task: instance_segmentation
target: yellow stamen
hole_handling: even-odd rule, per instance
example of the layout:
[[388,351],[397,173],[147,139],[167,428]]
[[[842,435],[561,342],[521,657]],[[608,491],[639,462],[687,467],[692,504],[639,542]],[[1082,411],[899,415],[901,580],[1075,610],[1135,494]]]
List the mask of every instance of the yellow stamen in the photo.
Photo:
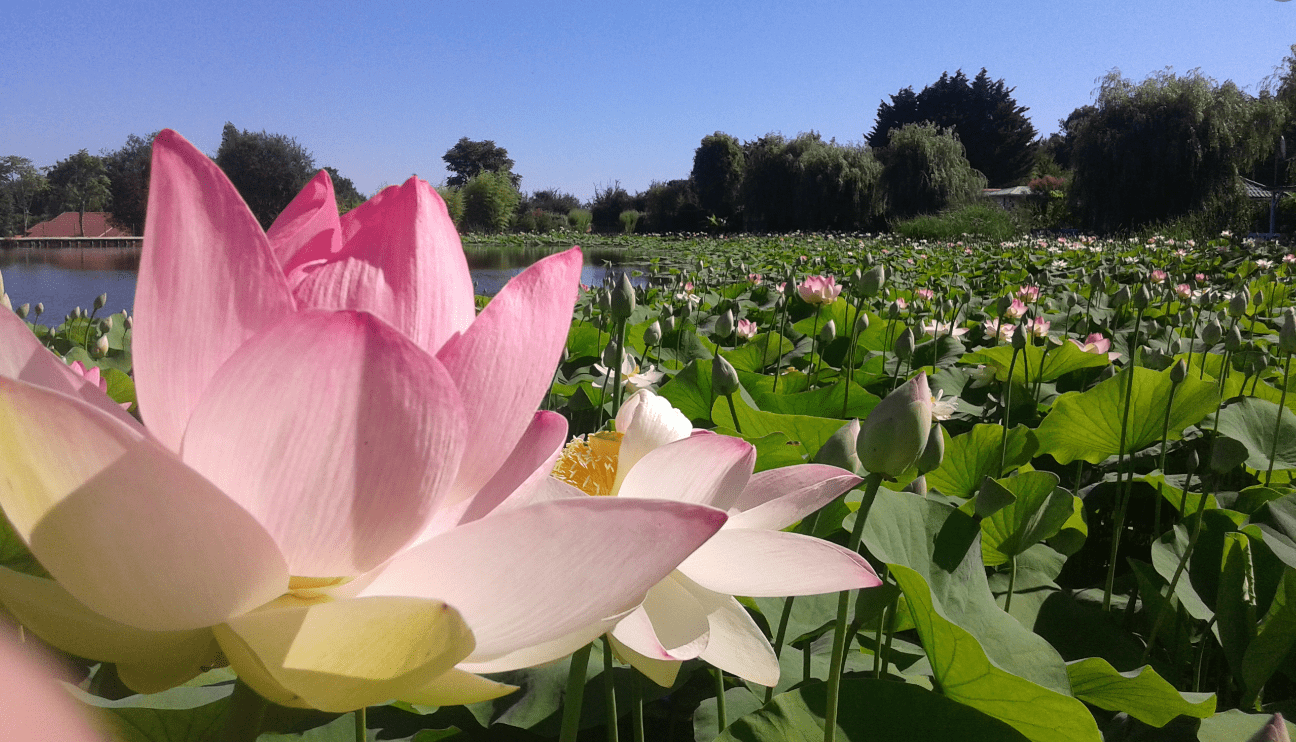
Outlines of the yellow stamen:
[[613,494],[620,445],[623,434],[615,432],[600,432],[584,437],[576,437],[566,446],[553,471],[553,476],[574,486],[591,496],[608,496]]

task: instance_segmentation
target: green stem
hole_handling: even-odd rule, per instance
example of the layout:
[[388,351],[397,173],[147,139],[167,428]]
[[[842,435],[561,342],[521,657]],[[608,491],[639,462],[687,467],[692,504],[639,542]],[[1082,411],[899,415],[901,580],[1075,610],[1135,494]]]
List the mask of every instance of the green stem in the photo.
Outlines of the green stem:
[[366,708],[361,708],[354,712],[354,728],[355,742],[366,742],[367,738],[367,717]]
[[724,671],[719,668],[714,668],[714,673],[716,688],[718,733],[723,733],[727,725],[727,719],[725,691]]
[[791,301],[785,296],[783,304],[783,308],[779,334],[781,338],[779,348],[780,353],[776,362],[776,366],[772,388],[772,392],[777,392],[777,386],[781,370],[783,355],[781,345],[781,339],[785,337],[788,314],[788,305]]
[[623,397],[622,367],[625,351],[624,346],[626,321],[620,318],[617,323],[616,353],[614,375],[614,414],[620,409]]
[[[1131,338],[1124,403],[1117,466],[1118,475],[1117,488],[1118,493],[1117,498],[1118,502],[1113,527],[1112,542],[1104,591],[1102,608],[1104,612],[1110,611],[1111,601],[1114,584],[1118,550],[1123,530],[1123,526],[1129,497],[1128,486],[1121,487],[1122,464],[1126,462],[1126,448],[1130,410],[1132,406],[1132,388],[1136,368],[1137,338],[1143,312],[1141,308],[1137,313]],[[1132,486],[1132,462],[1126,477]]]
[[1001,447],[998,472],[1002,475],[1006,460],[1006,453],[1008,437],[1013,375],[1018,354],[1018,350],[1014,349],[1010,364],[1009,374],[1005,383],[1004,400],[1003,432],[1001,438]]
[[1005,599],[1004,612],[1010,612],[1012,600],[1015,590],[1015,586],[1017,575],[1017,558],[1015,554],[1010,560],[1010,569],[1008,591]]
[[737,416],[735,403],[734,403],[732,394],[725,395],[729,406],[734,423],[735,431],[741,435],[742,433],[741,427]]
[[221,742],[255,742],[260,733],[261,724],[269,703],[242,681],[237,680],[233,692],[227,705],[228,710],[224,729],[221,738]]
[[808,382],[808,386],[813,386],[814,377],[818,367],[822,348],[818,336],[819,316],[817,307],[813,325],[814,330],[811,336],[813,353],[818,346],[819,352],[815,354],[815,358],[812,363]]
[[[1163,423],[1163,430],[1158,467],[1164,478],[1165,472],[1165,465],[1168,446],[1168,433],[1170,414],[1178,384],[1172,384],[1167,403]],[[1157,537],[1160,533],[1160,525],[1163,495],[1163,484],[1158,482],[1156,501],[1154,511],[1154,521],[1153,538]]]
[[632,734],[634,742],[645,742],[643,715],[642,675],[632,669],[631,676],[631,718]]
[[592,647],[592,642],[578,650],[571,656],[569,673],[563,703],[563,713],[559,741],[564,742],[576,742],[580,727],[583,694],[588,663]]
[[615,688],[613,673],[613,657],[610,641],[604,636],[603,645],[603,680],[605,707],[605,717],[607,725],[607,742],[618,742],[619,729],[618,731],[619,719],[617,711]]
[[[1196,512],[1197,518],[1185,550],[1180,559],[1168,587],[1166,598],[1170,608],[1175,608],[1175,590],[1190,558],[1200,533],[1204,514],[1207,492],[1204,486],[1199,499],[1199,505]],[[1140,664],[1146,663],[1154,645],[1159,630],[1167,614],[1166,610],[1160,610],[1153,625],[1141,659]]]
[[[850,602],[849,590],[840,593],[829,672],[829,680],[825,713],[824,742],[834,742],[844,656],[848,640],[846,628]],[[864,524],[872,507],[883,477],[876,473],[869,473],[864,482],[864,492],[847,548],[858,551],[862,538]]]
[[1284,364],[1284,382],[1278,405],[1278,409],[1273,438],[1269,455],[1269,463],[1265,478],[1265,487],[1269,486],[1271,480],[1281,428],[1282,414],[1285,408],[1285,399],[1287,392],[1292,353],[1288,352]]
[[[793,605],[795,596],[787,596],[785,599],[774,641],[773,648],[776,659],[780,657],[783,644],[786,638],[786,631]],[[764,702],[769,703],[772,699],[774,687],[770,686],[766,690]]]

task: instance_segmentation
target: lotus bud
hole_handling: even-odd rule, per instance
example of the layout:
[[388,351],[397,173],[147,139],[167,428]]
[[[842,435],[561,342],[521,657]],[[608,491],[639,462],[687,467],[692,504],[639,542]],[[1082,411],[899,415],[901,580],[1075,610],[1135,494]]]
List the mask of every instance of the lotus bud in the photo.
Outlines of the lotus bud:
[[1214,317],[1210,322],[1203,326],[1200,337],[1203,342],[1209,347],[1218,343],[1223,334],[1223,328],[1218,319]]
[[622,273],[619,281],[611,293],[610,298],[611,313],[615,318],[623,320],[629,317],[636,307],[636,293],[628,275]]
[[1055,350],[1060,349],[1065,346],[1067,341],[1063,337],[1051,335],[1047,338],[1047,343],[1050,349]]
[[861,286],[863,279],[863,270],[857,266],[853,271],[850,277],[850,281],[857,291],[861,290]]
[[1263,306],[1265,300],[1265,296],[1263,290],[1261,289],[1256,291],[1253,297],[1253,302],[1257,308]]
[[719,338],[724,339],[729,337],[733,334],[735,326],[735,322],[732,310],[727,310],[718,316],[715,326],[715,333]]
[[1240,328],[1234,323],[1224,335],[1224,345],[1226,350],[1230,352],[1236,352],[1242,348],[1243,340]]
[[96,311],[103,309],[107,301],[107,295],[105,291],[96,297],[93,303],[93,309]]
[[1011,339],[1011,345],[1013,349],[1019,351],[1023,349],[1029,344],[1030,330],[1030,323],[1024,317],[1022,321],[1016,328]]
[[34,308],[35,316],[38,318],[44,311],[44,307],[43,302],[38,302]]
[[84,310],[80,307],[76,305],[70,314],[71,319],[79,319],[85,315]]
[[597,305],[600,311],[607,314],[611,309],[611,297],[609,292],[605,289],[598,292],[598,296]]
[[1184,359],[1180,359],[1171,367],[1170,378],[1172,384],[1177,385],[1183,382],[1187,377],[1189,369],[1187,363]]
[[897,357],[906,361],[912,356],[916,343],[916,338],[911,328],[906,328],[904,332],[896,339],[894,346],[894,351]]
[[1123,286],[1110,298],[1109,305],[1113,308],[1119,308],[1130,302],[1131,297],[1128,286]]
[[617,365],[618,346],[615,339],[610,339],[602,352],[601,357],[602,362],[605,367],[612,369]]
[[928,494],[928,489],[925,476],[920,474],[916,477],[905,487],[905,491],[924,497]]
[[854,328],[855,335],[861,334],[868,329],[870,322],[869,315],[863,312],[859,312],[855,321]]
[[1193,312],[1189,309],[1184,309],[1179,313],[1178,322],[1181,326],[1189,326],[1193,324]]
[[2,306],[7,310],[11,310],[13,309],[11,300],[7,293],[0,293],[0,306]]
[[1004,295],[997,301],[996,308],[996,314],[1002,316],[1006,314],[1012,305],[1013,297],[1009,295]]
[[1240,317],[1245,314],[1249,300],[1249,296],[1244,288],[1233,294],[1229,302],[1227,310],[1228,316],[1235,318]]
[[924,450],[932,423],[932,400],[925,373],[921,373],[896,389],[874,407],[866,419],[862,422],[857,444],[857,453],[864,468],[868,471],[891,478],[897,477],[915,463]]
[[832,343],[837,337],[835,321],[831,319],[823,325],[819,333],[819,339],[821,346],[828,345]]
[[1134,308],[1140,310],[1145,309],[1150,305],[1152,297],[1150,290],[1146,284],[1142,284],[1134,294],[1132,300]]
[[891,301],[888,306],[888,316],[893,319],[898,318],[900,314],[900,306],[898,301]]
[[645,343],[649,346],[657,345],[661,342],[662,334],[662,330],[660,322],[655,320],[645,329],[643,337]]
[[101,331],[106,333],[112,329],[113,325],[113,320],[111,316],[101,319],[99,324]]
[[1280,351],[1288,353],[1296,353],[1296,311],[1289,306],[1284,313],[1283,318],[1283,323],[1279,332],[1279,342],[1278,346]]
[[1287,723],[1281,713],[1275,712],[1269,718],[1262,727],[1246,740],[1246,742],[1291,742],[1290,736],[1287,729]]
[[869,271],[865,272],[862,277],[859,284],[859,294],[865,298],[872,298],[878,295],[885,283],[886,276],[885,267],[878,265],[872,267]]
[[662,328],[665,333],[673,332],[676,327],[676,319],[674,315],[668,315],[662,319]]
[[[133,316],[127,315],[123,322],[123,328],[128,331],[133,328]],[[567,351],[564,347],[564,353]]]
[[851,420],[826,440],[815,455],[814,463],[830,465],[858,473],[862,468],[856,449],[860,428],[859,420]]
[[101,335],[96,342],[95,346],[96,356],[101,357],[107,354],[109,350],[109,341],[106,335]]
[[19,318],[24,319],[29,315],[30,311],[30,303],[24,303],[16,310],[16,314],[17,314]]
[[945,451],[945,444],[941,425],[938,423],[933,425],[927,439],[923,452],[919,457],[917,463],[917,468],[920,475],[935,470],[941,466]]
[[712,390],[714,394],[728,396],[738,391],[740,384],[736,371],[730,362],[718,353],[713,357],[712,370]]
[[1200,459],[1196,449],[1190,449],[1185,461],[1186,469],[1186,473],[1191,473],[1197,470],[1200,464]]
[[783,293],[785,297],[789,299],[797,295],[797,285],[793,276],[790,275],[785,279],[784,284]]
[[1088,281],[1090,288],[1096,290],[1101,290],[1105,284],[1105,279],[1101,271],[1096,271],[1088,277]]

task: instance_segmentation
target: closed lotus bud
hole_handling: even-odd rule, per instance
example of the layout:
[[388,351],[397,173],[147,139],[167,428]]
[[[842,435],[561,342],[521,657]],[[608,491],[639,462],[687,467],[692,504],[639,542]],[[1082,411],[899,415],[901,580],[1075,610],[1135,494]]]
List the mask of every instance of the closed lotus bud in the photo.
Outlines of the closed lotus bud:
[[1291,353],[1296,353],[1296,310],[1290,307],[1284,312],[1283,319],[1283,323],[1279,332],[1279,348],[1282,352]]
[[606,290],[600,290],[598,294],[598,299],[597,303],[599,310],[605,313],[610,312],[611,308],[611,298],[610,293]]
[[111,330],[113,326],[113,320],[111,316],[102,319],[99,324],[100,328],[102,332],[107,332]]
[[730,362],[718,353],[713,357],[712,370],[712,389],[714,394],[728,396],[738,391],[740,384],[736,371]]
[[787,298],[791,298],[797,295],[797,284],[793,276],[789,276],[784,282],[783,294]]
[[1263,290],[1262,289],[1256,291],[1253,297],[1253,302],[1257,308],[1261,307],[1264,303],[1265,297]]
[[1224,345],[1226,350],[1230,352],[1236,352],[1242,348],[1243,340],[1240,328],[1235,324],[1224,334]]
[[1246,742],[1291,742],[1287,727],[1287,723],[1281,713],[1274,712],[1262,727],[1246,740]]
[[1183,382],[1187,377],[1189,369],[1187,363],[1184,359],[1180,359],[1171,367],[1170,376],[1173,385],[1177,385]]
[[109,350],[109,342],[107,336],[103,336],[101,335],[96,342],[95,346],[96,356],[101,357],[107,354]]
[[911,328],[906,328],[904,332],[898,337],[894,345],[894,353],[902,360],[907,360],[912,356],[916,343],[915,336]]
[[1228,315],[1235,318],[1240,317],[1245,314],[1249,300],[1246,290],[1242,289],[1234,293],[1230,298],[1227,310]]
[[914,464],[924,450],[932,424],[932,400],[925,373],[921,373],[899,387],[876,405],[861,425],[857,446],[857,453],[862,465],[867,471],[891,478],[897,477]]
[[863,312],[859,312],[855,321],[854,330],[857,336],[867,330],[870,324],[869,315]]
[[43,302],[38,302],[34,308],[35,316],[38,317],[44,312],[44,307]]
[[1127,286],[1123,286],[1110,298],[1109,305],[1114,308],[1118,308],[1130,302],[1131,297],[1129,289]]
[[[133,317],[127,315],[123,322],[123,328],[128,331],[132,329],[133,325]],[[564,347],[564,353],[567,351]]]
[[29,315],[30,311],[30,303],[24,303],[15,311],[19,318],[25,319]]
[[674,315],[665,316],[662,321],[663,323],[662,328],[666,333],[673,332],[676,326],[676,320]]
[[1088,282],[1090,287],[1095,290],[1101,290],[1105,284],[1105,280],[1101,271],[1096,271],[1089,276]]
[[886,272],[884,267],[880,265],[876,265],[863,274],[862,278],[859,284],[859,291],[861,295],[866,298],[872,298],[878,295],[885,284],[886,276]]
[[628,275],[622,273],[619,281],[611,293],[610,300],[611,312],[614,317],[624,320],[629,317],[636,307],[636,296],[634,288]]
[[644,342],[650,346],[656,345],[661,342],[662,334],[662,329],[659,321],[653,321],[644,332]]
[[822,326],[819,335],[819,340],[822,345],[827,345],[832,343],[837,337],[835,321],[831,319]]
[[71,313],[71,319],[78,319],[86,315],[84,311],[80,306],[75,306]]
[[729,337],[733,334],[735,326],[735,322],[733,314],[731,310],[727,310],[718,316],[715,326],[715,333],[719,338],[724,339]]
[[862,469],[856,449],[858,437],[860,430],[860,424],[858,420],[852,420],[840,428],[824,442],[814,457],[814,463],[830,465],[858,473]]
[[941,466],[945,451],[944,437],[942,433],[942,428],[939,423],[932,426],[922,454],[918,457],[917,466],[918,471],[921,475],[935,470]]
[[1009,295],[1004,295],[997,301],[996,308],[996,313],[1001,316],[1007,313],[1007,311],[1012,307],[1013,297]]
[[1178,323],[1183,326],[1189,326],[1193,324],[1193,312],[1189,309],[1183,309],[1178,316]]
[[1011,346],[1016,350],[1023,350],[1029,343],[1031,323],[1023,318],[1022,322],[1018,325],[1011,338]]
[[1203,342],[1208,346],[1212,346],[1219,342],[1223,335],[1223,328],[1218,319],[1214,317],[1210,322],[1203,326],[1200,337]]
[[602,362],[605,367],[612,369],[617,365],[618,346],[614,339],[610,339],[602,352],[601,357]]
[[1186,473],[1190,473],[1196,471],[1200,464],[1200,458],[1195,448],[1190,450],[1185,462],[1186,468]]
[[1151,302],[1152,296],[1147,284],[1142,284],[1134,294],[1132,298],[1132,302],[1135,309],[1146,309]]
[[103,309],[107,301],[107,295],[105,291],[96,297],[93,303],[93,309],[96,311]]
[[901,310],[900,305],[898,301],[892,301],[888,306],[888,316],[893,319],[898,318]]

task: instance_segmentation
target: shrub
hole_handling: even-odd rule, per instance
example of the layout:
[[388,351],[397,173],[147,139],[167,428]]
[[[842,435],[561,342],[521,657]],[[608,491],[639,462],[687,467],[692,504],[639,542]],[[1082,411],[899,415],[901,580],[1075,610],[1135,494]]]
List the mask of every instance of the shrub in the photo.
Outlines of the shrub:
[[507,173],[484,171],[470,179],[463,187],[463,225],[464,229],[494,232],[501,232],[507,229],[520,196],[514,187]]
[[623,227],[624,232],[628,234],[633,233],[642,215],[638,210],[627,210],[620,213],[619,219]]
[[436,187],[435,189],[445,203],[450,216],[458,228],[463,229],[464,201],[461,188],[446,185]]
[[978,236],[1000,241],[1013,238],[1022,231],[1011,214],[999,207],[988,203],[976,203],[945,211],[938,215],[922,215],[895,225],[894,231],[910,239],[920,239],[954,241],[967,236]]
[[608,233],[622,231],[622,225],[620,221],[620,213],[637,208],[633,198],[618,184],[607,186],[596,194],[591,207],[593,227],[595,231]]
[[570,209],[567,215],[567,218],[572,228],[579,233],[585,233],[590,231],[592,222],[592,213],[588,210],[580,208]]
[[951,129],[942,129],[930,124],[908,124],[891,132],[889,145],[878,154],[884,165],[881,178],[889,215],[902,219],[922,214],[932,214],[973,202],[985,187],[987,180],[968,163],[962,146]]

